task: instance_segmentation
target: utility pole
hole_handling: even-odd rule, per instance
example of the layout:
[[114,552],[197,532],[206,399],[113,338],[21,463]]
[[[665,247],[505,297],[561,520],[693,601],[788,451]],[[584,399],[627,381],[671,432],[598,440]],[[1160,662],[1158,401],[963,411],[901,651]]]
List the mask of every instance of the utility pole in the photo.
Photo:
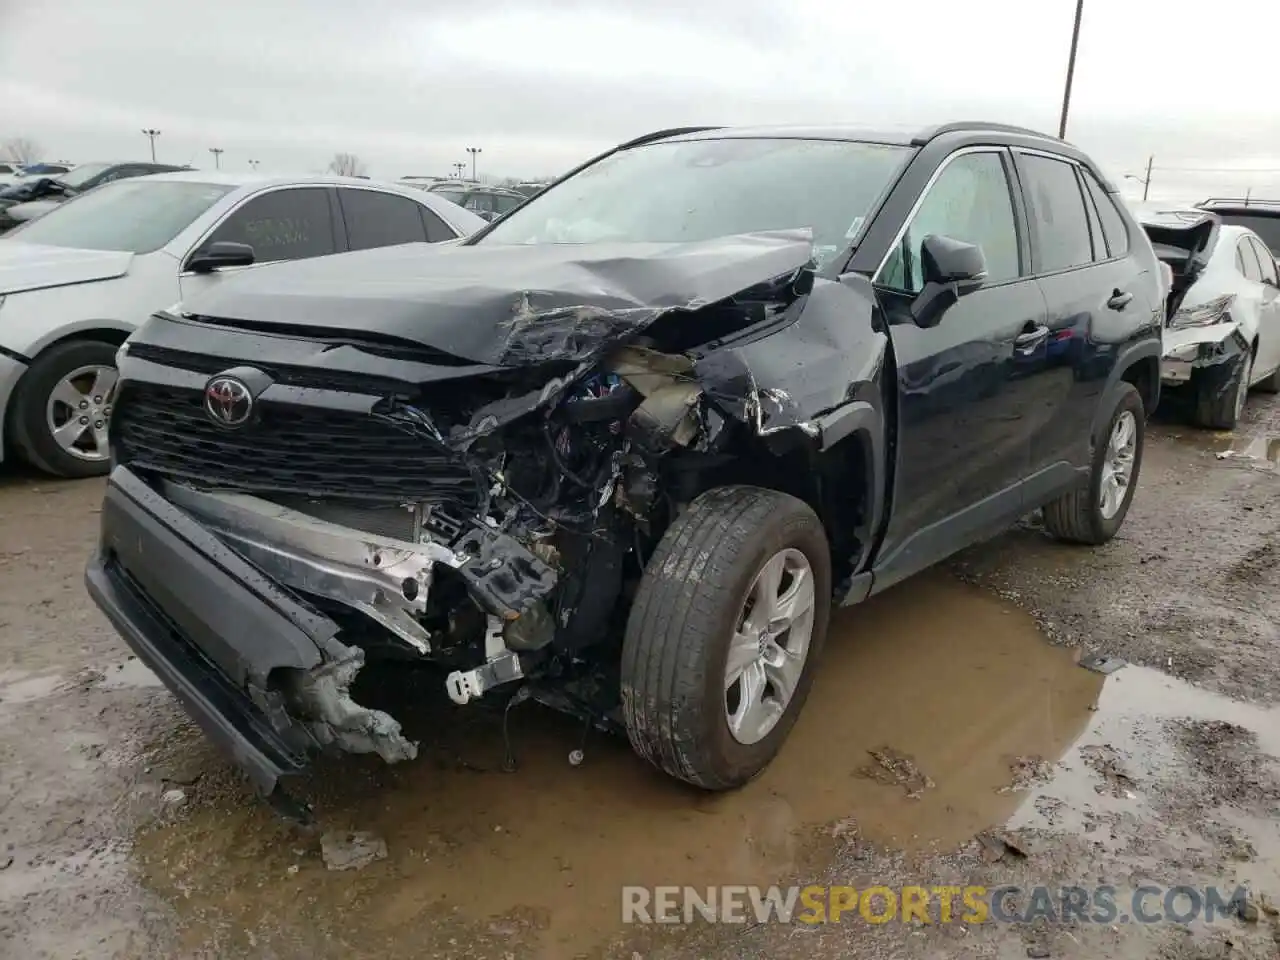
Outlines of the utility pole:
[[1125,175],[1125,179],[1132,179],[1143,184],[1143,194],[1142,201],[1147,203],[1150,181],[1151,183],[1154,156],[1149,156],[1145,178],[1140,178],[1132,174]]
[[476,172],[477,157],[482,151],[482,149],[477,147],[467,147],[466,150],[471,157],[472,179],[473,181],[477,179]]
[[1072,89],[1084,0],[1076,0],[1076,7],[1072,37],[1059,126],[1059,139],[1065,139],[1068,114]]
[[223,148],[211,147],[208,151],[215,156],[215,169],[220,169],[220,155],[224,152]]
[[161,131],[157,129],[144,128],[141,132],[150,139],[151,161],[156,162],[156,156],[155,141],[157,137],[161,135]]

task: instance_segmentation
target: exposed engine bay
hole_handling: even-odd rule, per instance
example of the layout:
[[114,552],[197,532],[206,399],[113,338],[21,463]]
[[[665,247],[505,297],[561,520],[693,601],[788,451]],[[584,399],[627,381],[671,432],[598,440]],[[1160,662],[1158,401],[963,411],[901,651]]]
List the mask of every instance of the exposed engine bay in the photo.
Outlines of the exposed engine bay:
[[[869,545],[877,522],[863,498],[876,457],[841,441],[876,403],[885,338],[870,324],[870,294],[813,275],[807,237],[782,234],[731,238],[679,256],[694,268],[684,284],[668,268],[652,277],[665,294],[625,297],[644,282],[611,286],[597,274],[558,295],[477,292],[476,310],[501,317],[485,350],[461,340],[475,332],[459,321],[459,341],[417,350],[392,336],[330,335],[312,312],[306,329],[282,318],[271,332],[329,356],[357,350],[367,357],[431,357],[435,379],[377,390],[388,378],[347,376],[342,406],[358,406],[365,430],[402,438],[395,459],[419,464],[407,487],[388,475],[328,485],[319,466],[307,474],[307,450],[252,468],[199,469],[195,460],[231,431],[210,434],[205,448],[162,434],[143,419],[173,400],[144,382],[162,365],[196,367],[170,347],[186,330],[212,334],[220,347],[245,337],[267,343],[268,325],[238,314],[236,303],[203,303],[180,317],[158,317],[130,344],[116,417],[119,460],[255,567],[338,623],[340,631],[320,666],[271,674],[289,712],[305,721],[317,741],[395,761],[416,756],[396,719],[352,700],[349,686],[367,658],[436,662],[449,669],[444,692],[460,705],[505,688],[607,727],[616,723],[616,663],[628,602],[662,533],[688,502],[709,486],[756,480],[823,503],[847,538],[842,557]],[[245,444],[280,416],[304,417],[297,395],[334,376],[266,358],[219,362],[219,376],[246,387]],[[789,348],[765,347],[764,336],[790,327]],[[799,393],[801,365],[807,367],[807,392]]]

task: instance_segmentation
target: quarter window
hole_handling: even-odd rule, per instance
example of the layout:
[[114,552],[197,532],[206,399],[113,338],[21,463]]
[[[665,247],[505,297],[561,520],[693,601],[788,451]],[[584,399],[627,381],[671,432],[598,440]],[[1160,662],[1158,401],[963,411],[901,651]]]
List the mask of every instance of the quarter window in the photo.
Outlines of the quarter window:
[[1245,277],[1256,282],[1261,282],[1262,273],[1251,243],[1248,238],[1243,238],[1238,245],[1238,266],[1240,266]]
[[1093,258],[1088,219],[1074,165],[1069,162],[1041,156],[1023,154],[1019,161],[1027,176],[1026,191],[1038,244],[1037,273],[1047,273],[1089,264]]
[[427,242],[434,243],[455,239],[458,235],[456,231],[450,227],[436,214],[425,206],[417,205],[426,231]]
[[1273,284],[1277,284],[1277,270],[1275,258],[1265,246],[1255,238],[1251,238],[1250,242],[1258,259],[1263,281]]
[[307,258],[332,254],[337,252],[327,188],[297,188],[273,191],[250,200],[231,214],[213,233],[208,242],[228,241],[248,244],[253,247],[257,263]]
[[886,286],[912,293],[920,292],[924,284],[921,259],[922,242],[928,235],[940,235],[981,246],[986,262],[989,283],[998,283],[1017,278],[1021,274],[1017,231],[1008,178],[1000,154],[993,152],[963,154],[948,164],[930,188],[899,244],[882,267],[879,282]]
[[340,189],[339,196],[348,233],[350,249],[354,251],[417,242],[427,242],[427,232],[416,202],[405,197],[370,190]]
[[1091,196],[1100,218],[1109,256],[1115,258],[1126,255],[1129,250],[1128,230],[1123,217],[1117,208],[1115,200],[1103,188],[1095,176],[1087,169],[1081,168],[1081,174],[1087,189]]

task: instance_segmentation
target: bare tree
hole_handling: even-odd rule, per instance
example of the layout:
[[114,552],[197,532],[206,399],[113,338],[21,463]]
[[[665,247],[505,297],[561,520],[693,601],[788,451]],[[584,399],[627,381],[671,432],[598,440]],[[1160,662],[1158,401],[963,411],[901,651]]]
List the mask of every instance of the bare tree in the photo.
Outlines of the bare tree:
[[0,154],[7,159],[15,160],[21,163],[31,163],[39,160],[42,150],[40,144],[33,139],[22,137],[14,137],[6,140],[0,148]]
[[357,177],[365,175],[365,167],[356,154],[348,153],[338,153],[331,159],[328,170],[336,175]]

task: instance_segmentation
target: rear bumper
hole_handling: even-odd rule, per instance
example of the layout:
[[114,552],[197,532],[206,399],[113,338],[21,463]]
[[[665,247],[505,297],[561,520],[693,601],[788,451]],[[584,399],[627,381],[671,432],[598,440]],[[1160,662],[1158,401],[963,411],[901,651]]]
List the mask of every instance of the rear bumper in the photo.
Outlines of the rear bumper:
[[272,794],[280,778],[303,770],[310,752],[321,745],[307,728],[287,714],[281,697],[268,682],[273,670],[310,670],[323,662],[322,650],[331,643],[338,629],[333,622],[297,602],[180,510],[160,497],[126,468],[117,467],[110,476],[102,510],[100,544],[85,573],[90,595],[142,661],[156,673],[208,735],[235,759],[264,794]]

